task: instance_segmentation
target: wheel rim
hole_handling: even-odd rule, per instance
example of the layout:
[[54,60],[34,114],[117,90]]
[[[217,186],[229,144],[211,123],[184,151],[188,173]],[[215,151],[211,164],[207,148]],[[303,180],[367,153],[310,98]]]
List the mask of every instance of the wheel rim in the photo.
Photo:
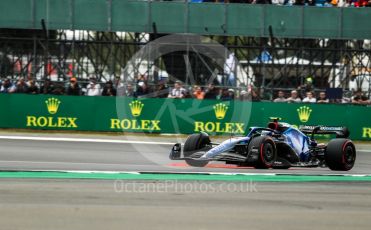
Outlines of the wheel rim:
[[274,149],[272,144],[270,143],[265,143],[264,147],[263,148],[264,153],[263,154],[264,161],[269,164],[274,160]]
[[352,146],[349,145],[345,147],[343,155],[343,161],[347,167],[349,167],[353,166],[353,165],[355,161],[355,156],[354,151],[352,147]]

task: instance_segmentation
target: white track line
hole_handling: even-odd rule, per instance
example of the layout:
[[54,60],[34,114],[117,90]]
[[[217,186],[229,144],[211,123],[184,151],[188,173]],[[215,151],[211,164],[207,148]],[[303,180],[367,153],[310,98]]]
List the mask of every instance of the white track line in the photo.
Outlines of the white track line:
[[[61,164],[80,165],[89,165],[108,166],[120,166],[129,165],[131,164],[115,163],[106,163],[88,162],[77,162],[59,161],[18,161],[14,160],[12,161],[6,161],[0,160],[0,164],[26,164],[24,163],[31,164]],[[136,166],[147,166],[143,164],[142,165],[134,165]]]
[[99,173],[100,174],[133,174],[137,175],[142,174],[172,174],[185,175],[189,174],[196,175],[213,175],[236,176],[240,176],[238,175],[245,176],[288,176],[292,175],[300,177],[301,176],[334,176],[357,177],[367,177],[371,176],[371,174],[314,174],[302,174],[280,173],[243,173],[239,172],[233,173],[225,172],[227,173],[209,172],[182,172],[160,171],[109,171],[89,170],[20,170],[20,172],[51,172],[70,173],[93,174]]
[[0,136],[0,139],[9,140],[25,140],[46,141],[51,141],[72,142],[83,142],[104,143],[109,143],[130,144],[136,144],[157,145],[174,145],[174,143],[168,142],[164,142],[146,141],[142,141],[124,140],[104,139],[81,138],[75,138],[55,137],[40,137],[20,136]]

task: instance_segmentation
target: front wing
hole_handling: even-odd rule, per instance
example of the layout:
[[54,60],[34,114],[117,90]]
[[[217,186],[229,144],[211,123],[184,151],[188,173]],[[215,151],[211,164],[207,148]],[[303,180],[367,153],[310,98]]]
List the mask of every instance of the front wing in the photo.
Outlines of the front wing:
[[[208,151],[212,148],[208,147],[192,152],[189,156],[185,157],[184,158],[184,154],[182,151],[182,147],[180,143],[177,143],[172,147],[169,158],[172,160],[184,160],[188,159],[197,160],[202,156]],[[214,157],[207,159],[210,161],[215,161],[236,162],[245,162],[247,161],[247,157],[241,155],[236,153],[228,152],[222,152]],[[206,159],[201,159],[204,160]]]

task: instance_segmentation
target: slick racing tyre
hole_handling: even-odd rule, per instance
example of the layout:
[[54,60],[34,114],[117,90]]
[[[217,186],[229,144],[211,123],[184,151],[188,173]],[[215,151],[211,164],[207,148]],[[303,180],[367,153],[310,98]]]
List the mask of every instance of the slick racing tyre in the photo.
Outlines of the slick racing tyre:
[[[198,150],[202,149],[203,148],[210,143],[210,141],[209,136],[205,133],[199,133],[197,134],[193,134],[189,136],[188,137],[184,145],[184,157],[188,157],[190,156]],[[185,159],[186,163],[191,166],[196,167],[202,167],[207,166],[208,162],[207,160],[203,160]]]
[[325,154],[325,160],[328,167],[332,170],[343,171],[347,171],[353,168],[355,162],[356,156],[356,150],[354,145],[350,140],[341,138],[337,138],[339,139],[334,139],[329,142],[326,149]]
[[264,169],[271,168],[276,160],[277,156],[277,152],[275,143],[274,142],[270,137],[264,136],[259,136],[254,138],[253,138],[249,144],[249,154],[253,148],[256,152],[257,150],[258,159],[255,165],[255,168],[259,168]]

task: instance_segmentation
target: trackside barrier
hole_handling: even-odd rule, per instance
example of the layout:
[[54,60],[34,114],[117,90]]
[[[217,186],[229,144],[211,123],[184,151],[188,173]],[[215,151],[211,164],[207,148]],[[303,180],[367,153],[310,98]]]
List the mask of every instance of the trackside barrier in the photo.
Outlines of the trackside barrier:
[[355,140],[371,140],[371,107],[353,105],[319,104],[294,104],[263,102],[255,102],[207,100],[181,99],[138,99],[122,97],[105,97],[38,95],[10,94],[0,94],[0,128],[55,130],[106,131],[117,132],[185,133],[185,134],[202,131],[212,134],[245,134],[249,126],[265,126],[270,117],[281,117],[284,121],[298,126],[303,125],[347,126],[351,132],[351,138]]

